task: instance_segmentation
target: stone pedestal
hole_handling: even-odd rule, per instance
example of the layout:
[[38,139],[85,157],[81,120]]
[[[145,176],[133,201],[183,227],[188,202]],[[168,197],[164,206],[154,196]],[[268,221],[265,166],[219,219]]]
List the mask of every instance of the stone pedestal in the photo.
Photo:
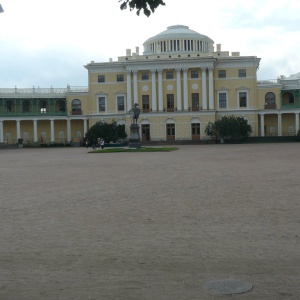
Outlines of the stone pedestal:
[[129,148],[141,148],[141,144],[140,137],[139,128],[140,128],[138,124],[131,124],[130,129],[129,144]]

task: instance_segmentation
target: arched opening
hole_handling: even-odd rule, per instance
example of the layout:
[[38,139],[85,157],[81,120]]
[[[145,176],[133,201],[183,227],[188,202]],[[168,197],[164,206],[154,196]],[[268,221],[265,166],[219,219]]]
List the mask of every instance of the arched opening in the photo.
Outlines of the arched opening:
[[200,120],[197,118],[193,118],[191,121],[191,134],[192,140],[200,140],[201,127],[200,126]]
[[266,92],[265,99],[265,108],[268,109],[276,108],[276,98],[274,93],[272,92],[268,92],[267,94]]
[[175,126],[175,121],[172,119],[168,119],[166,122],[166,137],[167,141],[170,141],[175,140],[176,135]]
[[81,105],[81,101],[78,99],[74,99],[72,102],[72,113],[73,115],[77,115],[82,114]]
[[15,106],[13,101],[11,100],[7,100],[5,103],[5,112],[15,112]]
[[41,100],[39,103],[39,109],[40,113],[47,113],[48,104],[46,100]]
[[57,112],[65,113],[66,111],[66,101],[63,99],[58,99],[60,100],[56,101],[55,110]]
[[29,100],[24,100],[22,104],[22,109],[23,113],[29,113],[30,111],[30,104]]
[[293,106],[294,104],[294,96],[291,92],[287,91],[288,92],[284,92],[282,95],[282,105],[285,106]]
[[141,130],[142,140],[143,142],[148,141],[150,141],[150,124],[149,120],[143,119],[141,122]]

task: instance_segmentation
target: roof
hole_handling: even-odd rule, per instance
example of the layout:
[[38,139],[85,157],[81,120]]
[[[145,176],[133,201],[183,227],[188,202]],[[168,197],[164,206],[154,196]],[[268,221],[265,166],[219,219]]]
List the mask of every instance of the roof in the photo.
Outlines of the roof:
[[190,39],[198,39],[207,40],[211,42],[214,42],[210,38],[195,31],[191,30],[188,26],[180,25],[173,25],[166,28],[168,29],[146,40],[144,44],[158,40],[166,39],[183,39],[181,38]]

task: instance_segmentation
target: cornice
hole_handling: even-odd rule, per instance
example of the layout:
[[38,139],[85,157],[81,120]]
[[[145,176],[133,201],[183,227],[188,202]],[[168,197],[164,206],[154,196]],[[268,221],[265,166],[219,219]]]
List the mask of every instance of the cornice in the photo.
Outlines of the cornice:
[[170,60],[154,61],[146,61],[130,62],[126,62],[126,70],[134,71],[147,70],[151,70],[156,69],[154,70],[165,69],[181,69],[202,68],[214,68],[215,63],[215,59],[211,58],[212,59],[198,60],[195,59],[191,60],[176,60],[168,61]]
[[216,69],[221,68],[228,68],[247,67],[254,67],[258,68],[260,62],[260,58],[252,57],[254,58],[248,57],[240,57],[237,59],[218,59],[215,65],[215,67]]

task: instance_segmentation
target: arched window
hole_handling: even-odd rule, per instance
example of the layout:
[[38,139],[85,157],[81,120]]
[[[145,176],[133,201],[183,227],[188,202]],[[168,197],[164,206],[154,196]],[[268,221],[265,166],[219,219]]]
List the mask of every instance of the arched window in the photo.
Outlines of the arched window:
[[7,100],[5,103],[5,111],[8,112],[13,112],[14,110],[14,104],[12,100]]
[[61,112],[65,112],[66,110],[66,104],[65,100],[61,100],[63,99],[59,100],[59,111]]
[[266,106],[268,104],[275,104],[276,100],[275,95],[273,92],[268,92],[265,96],[265,102]]
[[72,102],[72,111],[73,115],[75,112],[75,114],[77,113],[81,113],[81,101],[78,99],[74,99]]
[[287,105],[294,104],[294,97],[292,93],[288,91],[286,93],[285,91],[282,95],[282,105]]
[[24,100],[26,101],[23,101],[22,105],[23,113],[29,113],[30,111],[30,102],[28,100]]
[[46,113],[47,111],[47,101],[45,100],[41,100],[39,104],[40,106],[40,113]]

